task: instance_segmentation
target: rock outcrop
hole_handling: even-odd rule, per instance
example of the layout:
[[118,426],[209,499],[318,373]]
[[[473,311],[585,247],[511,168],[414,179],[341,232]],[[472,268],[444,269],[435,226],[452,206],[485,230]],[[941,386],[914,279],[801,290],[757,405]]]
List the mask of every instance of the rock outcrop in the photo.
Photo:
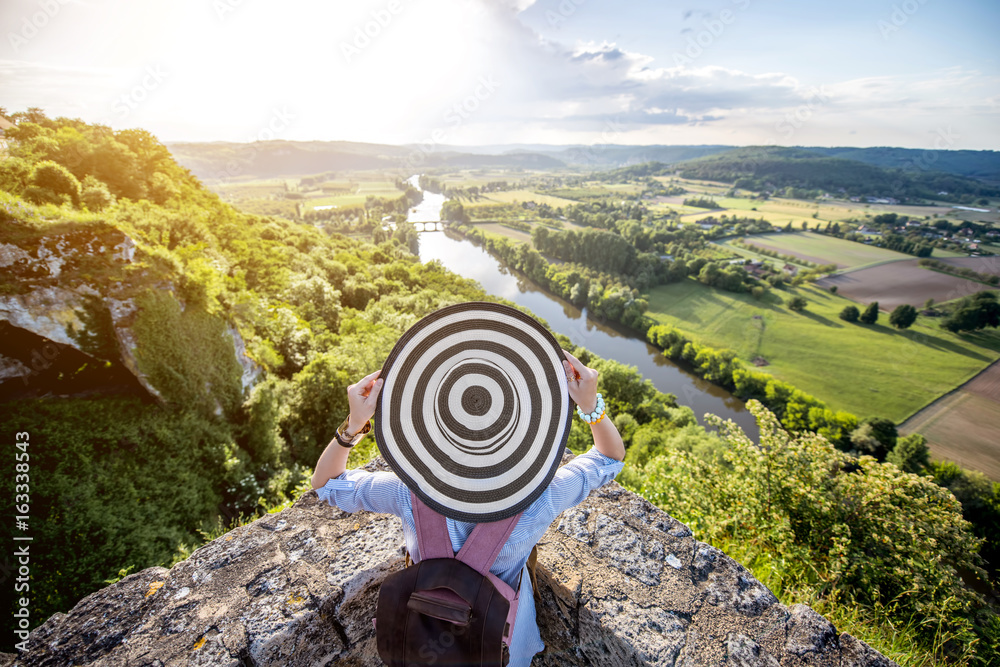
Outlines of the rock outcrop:
[[[137,251],[135,241],[114,227],[98,226],[39,237],[26,231],[17,243],[0,243],[0,268],[18,283],[17,294],[0,294],[0,323],[19,329],[16,345],[6,348],[0,345],[0,382],[19,378],[26,387],[30,378],[48,366],[48,361],[68,348],[78,353],[78,360],[120,362],[145,391],[158,398],[162,398],[160,391],[140,369],[137,359],[138,342],[131,327],[138,309],[127,283],[94,279],[93,272],[115,270],[134,261]],[[242,369],[242,383],[244,392],[262,376],[262,369],[247,355],[244,342],[237,328],[229,324],[226,331],[232,341],[236,358]],[[107,321],[108,332],[92,332],[94,322]],[[102,347],[94,344],[94,335],[113,337]],[[156,289],[173,290],[173,286],[168,283],[151,285]],[[25,350],[24,340],[31,340],[31,350]]]
[[[346,514],[325,504],[311,491],[290,508],[241,527],[207,544],[170,570],[152,567],[82,599],[68,614],[56,614],[29,635],[28,649],[12,663],[24,667],[85,664],[113,666],[134,665],[379,665],[372,623],[379,585],[385,575],[403,568],[402,531],[397,517],[367,513]],[[534,665],[632,665],[889,666],[895,664],[802,604],[786,608],[744,568],[718,550],[693,538],[689,529],[643,499],[612,482],[558,518],[539,544],[539,624],[547,650],[535,658]]]

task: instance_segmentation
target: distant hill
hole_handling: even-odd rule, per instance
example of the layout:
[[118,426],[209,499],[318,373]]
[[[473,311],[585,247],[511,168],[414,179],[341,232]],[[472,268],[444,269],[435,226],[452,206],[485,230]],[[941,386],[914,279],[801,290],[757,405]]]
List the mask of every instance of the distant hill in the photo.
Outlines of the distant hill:
[[462,153],[447,149],[427,150],[417,146],[397,146],[351,142],[318,142],[268,141],[252,143],[234,143],[224,142],[167,144],[176,161],[201,179],[207,181],[240,177],[271,178],[307,175],[326,171],[449,167],[456,168],[481,168],[486,167],[540,169],[565,167],[563,162],[551,156],[528,152],[519,152],[496,155]]
[[[307,175],[324,171],[411,168],[498,168],[551,169],[573,167],[595,170],[611,169],[651,162],[673,165],[741,150],[762,150],[719,145],[639,146],[612,144],[558,146],[539,144],[460,146],[437,145],[429,150],[417,145],[400,146],[340,141],[320,142],[269,141],[249,144],[223,142],[166,144],[177,161],[205,181],[242,176],[265,178]],[[809,154],[815,157],[847,160],[867,166],[924,174],[936,172],[1000,183],[1000,151],[970,151],[924,150],[884,147],[868,148],[839,147],[835,148],[814,147],[796,148],[766,147],[778,151],[802,151],[798,160]]]
[[613,168],[649,162],[657,162],[672,164],[724,152],[734,147],[717,145],[681,146],[667,146],[659,145],[645,146],[597,145],[595,146],[576,146],[554,150],[537,150],[553,156],[571,165],[579,165],[594,168]]
[[[882,147],[863,148],[851,147],[797,147],[803,150],[825,157],[842,158],[878,167],[901,169],[905,171],[938,171],[950,174],[1000,183],[1000,151],[946,150],[930,150]],[[648,162],[677,163],[727,152],[740,147],[716,145],[666,146],[658,145],[646,146],[604,145],[593,146],[550,146],[533,145],[530,150],[555,157],[571,165],[580,165],[595,168],[614,168]]]
[[903,199],[939,199],[962,201],[972,198],[1000,195],[1000,188],[967,177],[936,171],[922,171],[880,167],[854,160],[820,155],[811,149],[774,147],[745,147],[676,164],[682,177],[718,181],[753,190],[790,187],[805,190],[819,190],[856,196],[876,196]]
[[853,160],[880,167],[896,168],[908,171],[938,171],[987,181],[1000,182],[1000,152],[984,150],[980,151],[966,150],[930,150],[884,147],[860,148],[842,147],[832,148],[813,147],[805,149],[826,156]]

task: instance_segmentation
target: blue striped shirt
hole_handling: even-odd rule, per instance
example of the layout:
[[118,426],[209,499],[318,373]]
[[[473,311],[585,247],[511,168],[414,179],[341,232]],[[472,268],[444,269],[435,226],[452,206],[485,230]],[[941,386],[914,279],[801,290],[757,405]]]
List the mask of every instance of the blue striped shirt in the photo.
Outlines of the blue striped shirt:
[[[509,667],[523,667],[529,664],[533,655],[545,648],[538,631],[530,580],[526,571],[526,563],[532,549],[542,537],[552,522],[561,512],[582,502],[592,490],[610,482],[622,469],[623,463],[603,455],[595,447],[559,468],[543,494],[525,510],[490,571],[517,590],[519,579],[522,586],[518,610],[511,642]],[[321,499],[347,512],[363,510],[393,514],[402,518],[404,536],[407,548],[414,560],[418,560],[417,542],[409,489],[393,473],[350,470],[330,480],[317,491]],[[476,524],[446,519],[453,550],[458,552]]]

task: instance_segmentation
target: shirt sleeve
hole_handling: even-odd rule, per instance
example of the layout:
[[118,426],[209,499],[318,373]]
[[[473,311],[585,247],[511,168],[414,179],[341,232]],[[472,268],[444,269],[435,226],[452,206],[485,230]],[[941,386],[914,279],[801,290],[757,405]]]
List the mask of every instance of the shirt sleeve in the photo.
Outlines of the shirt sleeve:
[[548,515],[545,519],[547,523],[555,519],[561,512],[582,502],[592,490],[600,487],[613,480],[623,468],[623,462],[607,457],[600,452],[593,446],[587,453],[578,456],[568,463],[558,469],[552,481],[541,498],[543,513]]
[[322,487],[316,490],[320,499],[347,512],[355,512],[361,510],[402,516],[406,497],[409,492],[406,487],[396,475],[388,472],[371,472],[356,469],[347,471],[336,478],[332,478]]

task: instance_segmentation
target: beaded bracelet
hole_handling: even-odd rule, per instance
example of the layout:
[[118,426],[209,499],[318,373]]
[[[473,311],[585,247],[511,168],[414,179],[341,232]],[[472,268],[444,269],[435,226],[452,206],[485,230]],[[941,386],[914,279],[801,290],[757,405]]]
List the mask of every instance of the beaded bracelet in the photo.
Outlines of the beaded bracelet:
[[598,393],[597,396],[597,403],[594,411],[590,413],[584,413],[581,408],[577,405],[577,413],[581,419],[591,425],[599,423],[606,415],[606,409],[602,394]]

